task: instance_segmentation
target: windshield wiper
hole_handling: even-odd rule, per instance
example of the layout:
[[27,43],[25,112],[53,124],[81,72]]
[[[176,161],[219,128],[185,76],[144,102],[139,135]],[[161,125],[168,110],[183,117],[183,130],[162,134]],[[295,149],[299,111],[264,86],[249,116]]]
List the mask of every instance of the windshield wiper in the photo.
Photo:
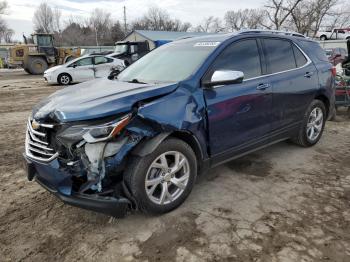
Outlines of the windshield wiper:
[[129,83],[134,83],[143,84],[147,84],[147,83],[139,81],[139,80],[135,78],[136,79],[134,79],[130,81],[126,81]]

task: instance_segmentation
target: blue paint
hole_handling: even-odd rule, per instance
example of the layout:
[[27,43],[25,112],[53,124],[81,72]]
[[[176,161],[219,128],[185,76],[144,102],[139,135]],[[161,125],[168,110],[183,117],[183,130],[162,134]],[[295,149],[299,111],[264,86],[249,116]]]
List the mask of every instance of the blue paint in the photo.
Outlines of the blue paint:
[[[144,138],[152,137],[163,132],[184,132],[192,135],[198,143],[203,153],[201,161],[210,160],[212,165],[226,160],[231,157],[277,140],[290,137],[300,125],[303,116],[307,107],[315,97],[324,96],[329,102],[331,111],[334,103],[334,79],[331,74],[331,64],[319,58],[309,46],[310,40],[278,35],[278,37],[292,41],[303,49],[313,61],[306,67],[288,72],[263,76],[236,84],[231,84],[215,88],[207,89],[202,86],[201,80],[219,54],[229,45],[236,41],[246,38],[258,38],[271,37],[271,34],[252,34],[239,35],[231,34],[188,39],[183,41],[192,42],[218,41],[220,43],[190,77],[177,83],[147,84],[138,84],[100,79],[69,87],[55,93],[38,104],[33,111],[33,116],[39,120],[51,118],[59,122],[85,121],[130,112],[134,109],[134,118],[126,128],[127,134],[133,136],[135,140],[124,145],[116,155],[108,159],[106,165],[111,168],[120,164],[134,147]],[[69,195],[71,186],[70,175],[59,167],[56,159],[52,163],[45,165],[34,162],[39,175],[45,179],[53,187]],[[266,82],[271,84],[270,88],[263,90],[257,90],[258,85]],[[313,76],[309,78],[304,77],[305,72],[314,72]],[[263,67],[268,68],[267,61],[263,60]]]

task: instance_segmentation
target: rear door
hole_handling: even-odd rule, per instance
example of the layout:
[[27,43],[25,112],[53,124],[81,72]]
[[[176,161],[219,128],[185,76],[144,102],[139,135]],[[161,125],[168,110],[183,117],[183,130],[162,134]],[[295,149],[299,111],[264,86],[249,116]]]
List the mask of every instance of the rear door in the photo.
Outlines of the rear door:
[[204,77],[204,81],[208,81],[216,70],[230,70],[241,71],[245,74],[243,83],[223,85],[211,88],[204,88],[204,94],[207,106],[207,112],[209,132],[210,154],[218,157],[215,161],[220,162],[222,154],[234,154],[239,151],[255,145],[260,141],[264,140],[270,131],[270,121],[272,101],[271,99],[272,95],[269,80],[263,76],[264,64],[261,57],[261,49],[255,37],[237,41],[228,46],[216,59]]
[[68,67],[69,68],[69,72],[68,72],[72,77],[74,82],[80,82],[89,80],[94,79],[94,70],[93,61],[92,57],[87,57],[79,60],[75,62]]
[[300,48],[290,40],[278,38],[262,38],[264,52],[268,65],[267,69],[272,86],[273,97],[272,98],[272,131],[287,131],[298,126],[303,118],[306,109],[314,97],[315,93],[318,88],[318,77],[316,68],[312,62]]
[[105,77],[109,75],[113,66],[113,59],[102,56],[95,56],[94,59],[94,65],[95,77],[98,78]]

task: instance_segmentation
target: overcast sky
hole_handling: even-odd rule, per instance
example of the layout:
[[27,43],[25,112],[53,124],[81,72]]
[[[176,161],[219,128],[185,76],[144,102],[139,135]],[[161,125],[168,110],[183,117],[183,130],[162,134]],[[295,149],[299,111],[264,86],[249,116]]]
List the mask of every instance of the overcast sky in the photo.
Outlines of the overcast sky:
[[[140,16],[147,11],[148,7],[157,6],[166,9],[173,18],[178,18],[185,22],[189,22],[193,25],[198,24],[204,17],[213,16],[223,17],[225,12],[229,10],[236,10],[242,8],[255,8],[263,5],[264,0],[175,0],[86,0],[45,0],[52,7],[56,6],[62,10],[62,16],[63,20],[67,17],[71,15],[84,17],[88,17],[91,12],[94,8],[102,8],[107,10],[112,13],[112,18],[122,20],[123,16],[123,6],[126,6],[127,18],[130,21]],[[10,8],[4,17],[10,28],[15,29],[15,39],[22,40],[22,33],[29,34],[33,32],[32,18],[35,10],[41,1],[33,0],[6,0],[9,4]]]

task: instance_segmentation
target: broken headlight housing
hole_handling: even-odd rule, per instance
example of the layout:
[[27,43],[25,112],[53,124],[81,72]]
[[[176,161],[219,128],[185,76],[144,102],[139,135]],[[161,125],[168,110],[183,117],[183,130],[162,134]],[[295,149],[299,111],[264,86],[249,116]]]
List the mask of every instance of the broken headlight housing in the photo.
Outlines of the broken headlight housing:
[[129,114],[117,120],[103,125],[83,128],[87,131],[83,136],[84,140],[89,143],[93,143],[105,141],[119,134],[122,129],[128,124],[131,118],[131,114]]
[[109,122],[105,124],[88,126],[90,125],[79,125],[71,126],[66,129],[61,133],[57,135],[57,138],[62,141],[71,142],[68,144],[74,144],[72,143],[80,141],[83,139],[89,143],[93,143],[102,142],[110,139],[118,135],[126,125],[130,122],[131,118],[131,114],[122,117],[117,120]]

